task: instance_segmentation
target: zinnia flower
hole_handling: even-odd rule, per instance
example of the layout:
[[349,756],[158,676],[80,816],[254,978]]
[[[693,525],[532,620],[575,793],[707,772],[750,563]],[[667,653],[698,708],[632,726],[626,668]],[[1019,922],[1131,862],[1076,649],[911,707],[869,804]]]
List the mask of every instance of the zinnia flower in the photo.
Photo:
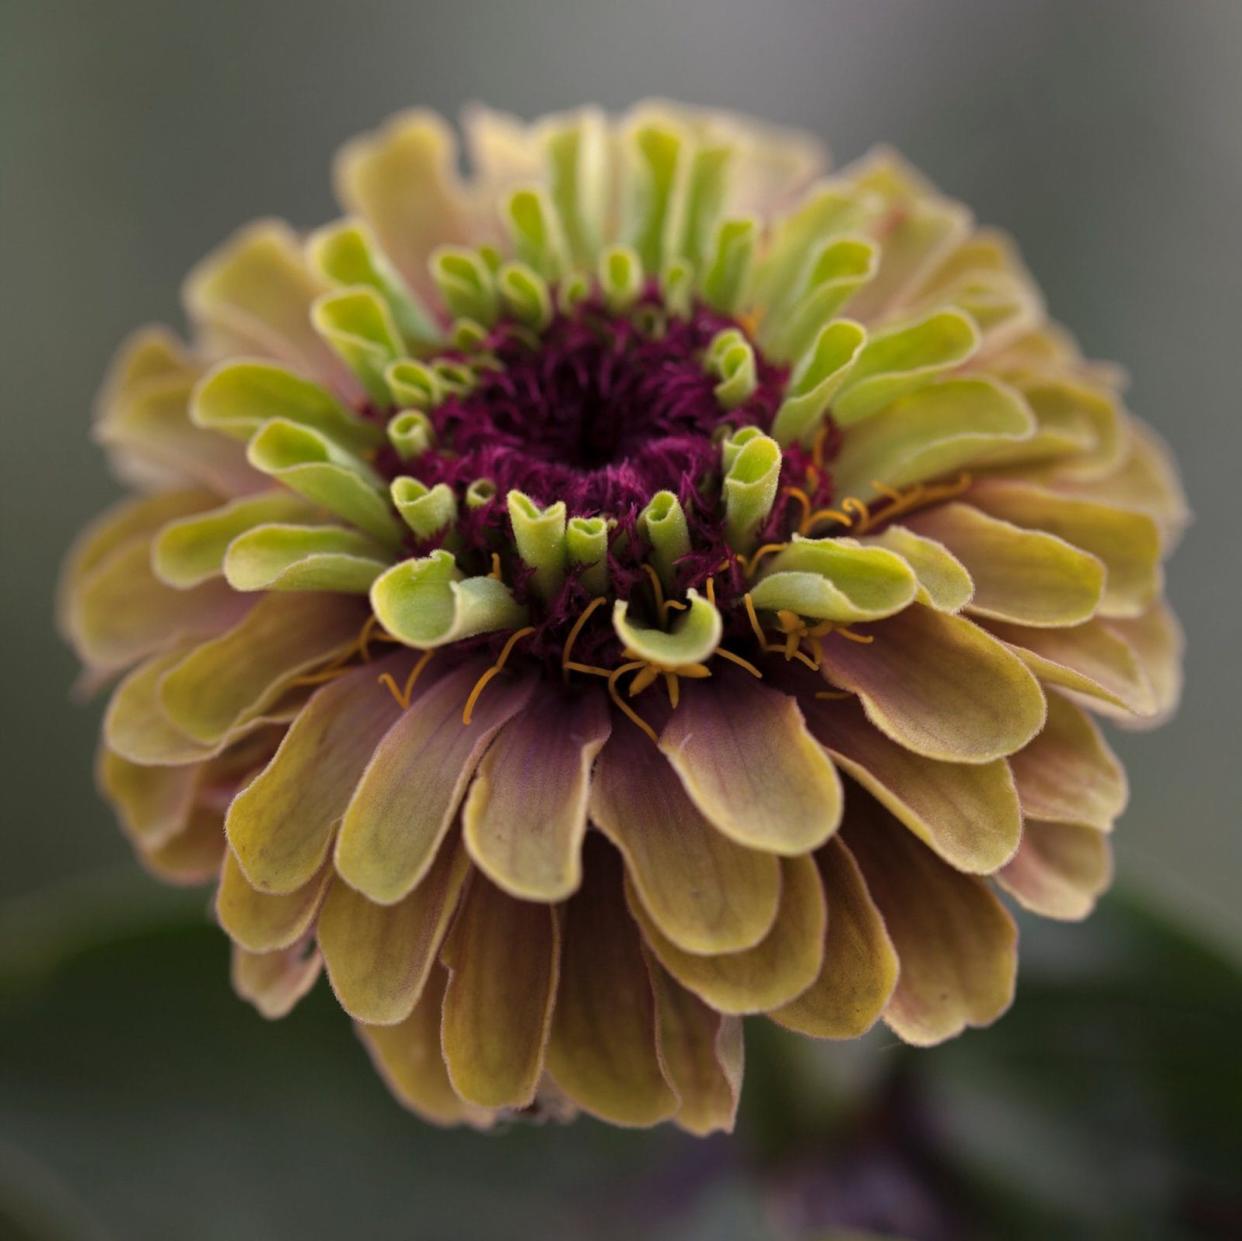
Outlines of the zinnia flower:
[[322,970],[395,1095],[426,1118],[485,1126],[516,1112],[680,1125],[698,1134],[732,1125],[742,1073],[742,1016],[756,1013],[815,1038],[852,1039],[881,1019],[906,1042],[929,1045],[999,1017],[1015,991],[1016,927],[997,891],[1050,918],[1082,918],[1110,880],[1109,834],[1127,799],[1125,775],[1092,717],[1143,727],[1168,717],[1179,693],[1179,631],[1162,598],[1161,562],[1187,518],[1174,471],[1156,437],[1123,409],[1117,371],[1085,361],[1043,305],[1012,247],[886,151],[827,177],[814,141],[717,113],[651,103],[613,120],[592,109],[527,124],[480,109],[466,119],[473,175],[462,180],[450,130],[432,114],[410,112],[343,150],[336,172],[347,217],[303,239],[276,221],[249,226],[193,271],[184,290],[193,343],[150,328],[126,343],[101,396],[95,433],[136,495],[98,519],[71,552],[62,593],[62,623],[95,686],[123,673],[107,710],[98,776],[142,862],[170,882],[218,882],[216,912],[234,944],[234,986],[270,1018],[286,1013]]

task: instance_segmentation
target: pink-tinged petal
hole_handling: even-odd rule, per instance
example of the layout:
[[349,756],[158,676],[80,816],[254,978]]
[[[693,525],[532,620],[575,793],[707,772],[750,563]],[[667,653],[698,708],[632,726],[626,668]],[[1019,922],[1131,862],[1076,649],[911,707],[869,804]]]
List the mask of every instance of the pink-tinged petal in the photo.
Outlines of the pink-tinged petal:
[[331,877],[330,867],[326,864],[300,888],[285,894],[272,894],[253,888],[230,850],[225,857],[215,903],[217,918],[221,926],[235,943],[253,953],[265,953],[287,948],[304,936],[318,910]]
[[1136,616],[1158,597],[1162,587],[1160,531],[1148,515],[1072,497],[1028,483],[990,478],[976,484],[967,495],[969,502],[994,516],[1020,526],[1046,531],[1099,558],[1107,569],[1107,578],[1098,612],[1104,616]]
[[626,890],[630,908],[655,956],[674,978],[719,1012],[740,1015],[769,1011],[789,1003],[813,984],[822,968],[828,914],[821,880],[813,857],[782,858],[782,889],[780,909],[771,931],[756,947],[737,953],[707,956],[686,953],[668,940],[649,917],[627,881]]
[[1156,701],[1150,678],[1131,645],[1106,623],[1098,619],[1067,629],[1039,629],[998,622],[986,622],[988,630],[1007,645],[1041,681],[1089,700],[1090,709],[1121,718],[1132,716],[1150,718],[1156,713]]
[[733,1131],[741,1088],[744,1060],[743,1033],[740,1018],[717,1013],[673,980],[655,961],[651,961],[651,973],[656,999],[658,1048],[665,1075],[681,1101],[673,1120],[676,1125],[697,1136]]
[[1157,601],[1141,616],[1131,619],[1119,619],[1108,622],[1107,628],[1133,650],[1151,685],[1154,709],[1152,714],[1140,719],[1128,716],[1119,717],[1117,723],[1124,727],[1147,729],[1161,725],[1176,713],[1181,697],[1183,682],[1184,635],[1176,616],[1164,601]]
[[558,1086],[583,1110],[617,1125],[640,1127],[654,1125],[676,1114],[680,1101],[664,1076],[657,1048],[655,998],[638,931],[625,909],[620,858],[597,834],[589,834],[585,843],[583,884],[565,908],[559,984],[547,1054],[547,1069]]
[[991,873],[1010,859],[1019,844],[1022,818],[1014,781],[1003,758],[986,763],[951,763],[925,758],[893,742],[870,723],[855,700],[807,702],[806,711],[810,729],[844,771],[860,783],[917,836],[956,869],[972,873]]
[[441,953],[450,976],[444,999],[441,1040],[447,1071],[457,1094],[465,1100],[489,1108],[528,1106],[533,1100],[542,1070],[555,996],[560,947],[558,914],[552,905],[515,899],[476,873],[471,880],[460,911]]
[[160,704],[171,723],[196,741],[211,745],[236,728],[263,714],[298,676],[352,647],[366,614],[356,599],[349,595],[273,593],[262,597],[238,624],[225,633],[193,649],[166,673],[159,687]]
[[983,880],[951,869],[874,801],[862,794],[852,797],[842,836],[859,864],[872,898],[880,911],[899,960],[899,977],[894,995],[884,1015],[885,1022],[906,1042],[923,1047],[941,1042],[966,1028],[987,1026],[1009,1008],[1015,987],[1017,930],[1013,920]]
[[319,976],[321,963],[318,951],[301,942],[286,948],[270,952],[253,953],[235,944],[232,950],[232,984],[239,997],[250,1002],[264,1019],[273,1020],[285,1017],[310,990]]
[[264,892],[289,893],[301,887],[320,869],[330,849],[333,833],[376,746],[402,714],[392,695],[376,678],[384,668],[400,675],[410,658],[403,653],[380,663],[359,666],[318,689],[289,729],[271,762],[234,800],[228,811],[227,828],[230,844],[250,884]]
[[656,926],[677,947],[691,953],[737,952],[757,944],[770,932],[780,904],[780,867],[775,855],[744,848],[717,832],[690,800],[666,759],[634,725],[620,721],[600,756],[591,788],[591,818],[621,851],[639,900]]
[[659,744],[698,810],[723,834],[743,846],[788,856],[803,854],[823,844],[838,827],[842,806],[841,784],[830,760],[808,731],[795,699],[762,685],[743,672],[726,671],[683,687],[680,703],[663,730]]
[[554,902],[569,897],[581,882],[581,847],[586,828],[590,770],[611,729],[607,700],[601,692],[573,698],[563,697],[555,688],[539,692],[529,706],[503,726],[481,762],[462,812],[463,838],[474,862],[500,888],[521,899]]
[[1024,907],[1045,917],[1061,920],[1082,920],[1093,911],[1098,897],[1110,886],[1113,871],[1111,847],[1107,837],[1090,825],[1032,820],[1027,822],[1021,847],[1017,855],[997,876],[998,883]]
[[858,1037],[873,1026],[890,1002],[898,978],[898,959],[881,916],[869,894],[858,865],[840,838],[833,840],[817,854],[829,912],[823,964],[814,984],[794,1000],[770,1013],[773,1020],[790,1029],[817,1038],[846,1039]]
[[227,846],[220,812],[210,807],[196,806],[191,812],[186,824],[179,832],[154,848],[136,845],[138,860],[145,869],[166,883],[181,886],[197,886],[211,882],[219,873]]
[[1125,808],[1129,793],[1124,769],[1094,723],[1084,710],[1057,693],[1048,694],[1048,718],[1044,730],[1028,746],[1011,757],[1010,763],[1024,815],[1029,819],[1089,825],[1099,831],[1108,831]]
[[871,722],[898,744],[925,757],[947,762],[986,763],[1016,751],[1038,732],[1044,722],[1044,697],[1036,679],[1016,655],[971,621],[917,604],[867,630],[875,641],[864,645],[833,634],[823,641],[823,673],[833,685],[857,693]]
[[458,903],[470,867],[464,852],[455,841],[441,847],[433,865],[416,887],[395,905],[378,905],[340,880],[334,881],[321,909],[316,932],[331,984],[340,1004],[354,1019],[379,1026],[404,1021],[420,997]]
[[975,586],[968,611],[1033,626],[1062,626],[1090,620],[1100,603],[1105,585],[1105,568],[1100,560],[1052,534],[1024,528],[991,516],[967,504],[950,502],[914,515],[909,522],[913,529],[943,544],[968,570]]
[[437,1125],[467,1124],[479,1129],[489,1128],[495,1119],[491,1112],[463,1102],[455,1093],[447,1073],[440,1046],[441,1005],[447,981],[447,972],[438,965],[433,965],[419,1001],[405,1018],[397,1024],[377,1025],[357,1024],[356,1029],[377,1071],[396,1099],[424,1120]]
[[96,765],[97,785],[117,811],[123,830],[136,844],[151,849],[157,848],[183,829],[191,812],[198,776],[197,764],[178,766],[147,766],[136,764],[120,756],[104,745],[100,747]]
[[445,674],[414,703],[388,732],[369,762],[345,811],[336,848],[336,867],[342,878],[372,900],[385,905],[397,902],[424,877],[453,821],[474,771],[500,727],[525,707],[534,686],[530,679],[496,678],[477,701],[469,724],[462,723],[462,713],[472,688],[485,666],[470,662]]
[[149,538],[140,534],[113,551],[78,584],[68,603],[67,622],[69,636],[79,657],[93,668],[106,671],[120,670],[142,658],[189,639],[209,636],[227,628],[245,614],[251,602],[231,590],[223,581],[211,581],[184,592],[162,584],[151,569]]

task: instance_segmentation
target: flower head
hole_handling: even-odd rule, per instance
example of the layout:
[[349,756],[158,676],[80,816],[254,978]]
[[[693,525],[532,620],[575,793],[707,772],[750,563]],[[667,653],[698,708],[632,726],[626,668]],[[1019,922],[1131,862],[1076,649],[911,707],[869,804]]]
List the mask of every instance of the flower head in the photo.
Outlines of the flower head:
[[1126,800],[1126,777],[1092,717],[1145,726],[1168,716],[1178,695],[1179,631],[1161,599],[1161,562],[1185,521],[1185,504],[1162,446],[1122,408],[1116,371],[1082,360],[1009,246],[887,152],[825,177],[813,142],[719,114],[648,104],[617,120],[590,110],[525,124],[482,110],[467,119],[474,174],[459,178],[451,134],[435,116],[413,112],[345,148],[337,170],[348,218],[303,238],[271,221],[246,228],[191,274],[185,292],[193,345],[151,329],[127,342],[101,397],[96,434],[137,494],[100,518],[70,553],[61,617],[94,685],[117,676],[99,757],[99,780],[145,864],[173,882],[218,881],[216,911],[234,946],[234,985],[267,1016],[283,1015],[323,969],[396,1096],[429,1119],[483,1125],[520,1110],[707,1131],[731,1126],[742,1073],[741,1016],[758,1013],[812,1037],[853,1038],[881,1019],[909,1043],[932,1044],[1002,1014],[1014,992],[1016,931],[997,890],[1049,917],[1084,917],[1110,878],[1109,833]]

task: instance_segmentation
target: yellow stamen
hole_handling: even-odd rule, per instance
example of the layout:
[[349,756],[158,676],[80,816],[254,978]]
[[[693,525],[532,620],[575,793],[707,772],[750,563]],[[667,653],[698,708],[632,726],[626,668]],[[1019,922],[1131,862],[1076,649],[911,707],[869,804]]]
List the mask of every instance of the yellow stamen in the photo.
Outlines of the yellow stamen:
[[801,517],[798,528],[801,532],[804,525],[813,508],[812,502],[804,489],[792,486],[784,487],[784,493],[797,501],[801,509]]
[[503,580],[502,576],[501,559],[499,553],[493,552],[491,555],[491,562],[492,566],[488,576],[493,578],[499,581]]
[[819,691],[814,695],[816,699],[827,700],[843,700],[855,696],[847,691]]
[[748,661],[732,652],[719,647],[715,653],[719,656],[743,668],[749,672],[757,679],[762,679],[762,673],[757,667]]
[[357,644],[358,651],[364,663],[370,661],[369,643],[373,633],[378,625],[378,618],[373,612],[363,625]]
[[747,592],[743,597],[743,602],[749,621],[761,647],[766,647],[767,639],[759,622],[751,594]]
[[506,642],[495,664],[488,668],[476,682],[466,702],[462,716],[463,725],[470,725],[474,707],[485,688],[503,669],[517,642],[535,632],[535,626],[528,626],[515,631]]
[[706,596],[709,603],[714,607],[716,604],[716,592],[714,574],[707,578],[705,585],[706,589]]
[[833,631],[849,641],[859,644],[870,644],[874,642],[874,635],[857,633],[845,626],[836,626]]
[[403,687],[399,690],[392,675],[386,671],[377,678],[377,683],[386,686],[402,710],[407,710],[411,703],[413,687],[436,651],[434,647],[423,652],[408,675]]
[[635,661],[621,664],[608,675],[608,691],[615,705],[638,727],[647,735],[654,744],[658,745],[659,739],[653,728],[621,697],[618,688],[619,678],[626,673],[646,666],[643,661]]
[[590,601],[575,621],[567,637],[563,647],[561,660],[564,680],[568,681],[569,673],[573,666],[569,658],[572,649],[582,630],[594,612],[601,606],[607,602],[607,596],[597,596]]
[[853,525],[853,518],[841,509],[825,508],[812,512],[805,518],[800,527],[799,532],[804,535],[808,534],[815,526],[824,521],[833,521],[848,527]]
[[812,446],[812,457],[813,467],[818,470],[822,470],[824,466],[824,458],[827,438],[830,432],[830,427],[829,423],[824,423],[817,433]]
[[768,555],[784,550],[788,545],[785,541],[780,543],[769,543],[762,546],[753,553],[749,558],[739,557],[748,576],[753,576],[760,561]]

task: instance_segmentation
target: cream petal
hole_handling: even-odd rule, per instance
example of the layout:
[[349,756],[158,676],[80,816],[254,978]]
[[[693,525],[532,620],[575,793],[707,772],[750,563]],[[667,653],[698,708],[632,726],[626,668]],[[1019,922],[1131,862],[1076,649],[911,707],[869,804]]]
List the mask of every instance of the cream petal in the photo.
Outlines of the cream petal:
[[637,928],[627,914],[622,894],[620,857],[597,834],[587,834],[583,885],[566,905],[559,983],[547,1055],[547,1069],[558,1086],[582,1109],[609,1122],[625,1126],[650,1126],[672,1117],[680,1102],[664,1075],[657,1047],[657,1018],[652,985]]
[[1052,534],[1025,528],[990,516],[967,504],[953,503],[933,507],[908,519],[913,529],[940,542],[967,568],[975,586],[970,612],[1032,626],[1067,626],[1089,620],[1100,604],[1105,586],[1105,567],[1099,559]]
[[1112,634],[1126,643],[1135,654],[1151,686],[1154,710],[1152,714],[1143,718],[1121,717],[1117,721],[1121,727],[1152,728],[1164,723],[1176,713],[1181,697],[1183,682],[1184,635],[1175,615],[1164,601],[1157,601],[1140,616],[1132,619],[1119,619],[1108,622],[1107,627]]
[[611,729],[607,700],[601,692],[568,699],[554,689],[538,693],[529,707],[505,724],[481,762],[462,811],[463,839],[476,865],[497,885],[517,898],[552,902],[569,897],[581,881],[580,847],[585,833],[591,768]]
[[1017,848],[1023,823],[1014,781],[1003,758],[984,763],[952,763],[925,758],[888,739],[867,720],[858,702],[848,700],[807,703],[808,726],[840,766],[946,862],[967,873],[990,873],[1005,863]]
[[459,1097],[488,1108],[528,1106],[533,1100],[542,1069],[556,991],[560,947],[558,913],[552,905],[516,899],[475,874],[441,955],[451,975],[444,998],[441,1043],[449,1077]]
[[891,999],[898,977],[898,960],[882,918],[868,892],[860,870],[845,844],[837,837],[817,855],[829,913],[823,965],[814,983],[796,999],[768,1014],[786,1028],[817,1038],[847,1039],[861,1036],[878,1020]]
[[657,1043],[665,1075],[681,1101],[673,1119],[677,1126],[697,1136],[733,1131],[741,1088],[744,1056],[742,1026],[740,1018],[719,1014],[673,980],[656,962],[650,962],[657,1010]]
[[253,953],[235,944],[232,950],[232,984],[239,997],[250,1002],[263,1017],[273,1021],[286,1016],[313,986],[319,975],[321,964],[318,952],[301,942],[273,952]]
[[1109,887],[1113,869],[1111,847],[1108,838],[1090,825],[1032,820],[1026,823],[1022,845],[1017,855],[997,876],[998,883],[1024,907],[1043,916],[1060,920],[1081,920],[1093,911],[1098,897]]
[[491,1112],[463,1102],[455,1093],[447,1073],[440,1046],[441,1004],[447,982],[447,972],[434,963],[418,1004],[400,1023],[385,1025],[357,1024],[356,1029],[377,1071],[396,1099],[425,1121],[444,1126],[464,1123],[479,1129],[489,1128],[495,1119]]
[[940,860],[875,802],[860,795],[852,798],[843,837],[860,866],[873,900],[880,910],[900,963],[897,987],[883,1019],[906,1042],[920,1046],[937,1044],[969,1027],[987,1026],[1003,1013],[1012,1001],[1015,986],[1017,927],[983,879],[959,873]]
[[432,866],[417,886],[395,905],[378,905],[340,880],[333,883],[324,902],[316,931],[331,985],[341,1005],[356,1020],[380,1026],[404,1021],[420,997],[454,912],[470,867],[464,852],[456,843],[446,844],[439,851]]
[[761,685],[741,672],[728,671],[684,687],[680,702],[661,734],[659,744],[699,811],[723,834],[743,846],[791,856],[815,849],[832,835],[839,823],[842,804],[840,782],[828,758],[808,732],[795,699]]
[[1016,751],[1038,732],[1044,720],[1044,700],[1038,683],[1019,658],[971,621],[917,604],[871,628],[875,642],[863,645],[832,634],[823,642],[823,671],[829,682],[859,695],[869,720],[897,743],[925,757],[948,762],[985,763]]
[[302,886],[288,893],[276,894],[261,891],[251,886],[234,855],[230,850],[225,856],[215,902],[216,916],[222,927],[235,943],[253,953],[265,953],[289,947],[305,934],[318,910],[331,875],[330,867],[325,865]]
[[361,777],[345,811],[336,847],[336,866],[343,879],[376,902],[389,905],[401,899],[425,875],[455,817],[475,769],[500,727],[525,707],[533,688],[530,678],[494,680],[478,700],[469,725],[461,721],[470,690],[485,668],[472,662],[451,671],[429,688],[384,736]]
[[782,859],[782,892],[780,909],[771,931],[756,947],[736,953],[707,956],[687,953],[670,942],[651,921],[628,880],[626,890],[630,908],[655,956],[675,979],[719,1012],[738,1015],[768,1011],[789,1003],[813,984],[820,972],[824,957],[827,911],[823,889],[813,857],[806,856]]
[[775,855],[744,848],[718,832],[689,799],[672,768],[648,738],[629,723],[619,722],[599,758],[591,790],[591,818],[620,850],[639,899],[656,927],[677,947],[691,953],[735,952],[756,945],[768,934],[777,915],[780,899],[780,868]]
[[402,715],[388,689],[377,683],[377,669],[400,673],[409,659],[403,654],[374,665],[361,665],[318,690],[295,720],[267,768],[234,799],[226,820],[231,847],[249,882],[261,891],[282,894],[301,888],[320,869],[330,849],[332,837],[358,781],[381,739]]
[[1060,694],[1048,694],[1048,718],[1044,729],[1034,740],[1009,759],[1024,815],[1029,819],[1088,825],[1100,831],[1109,831],[1127,803],[1128,789],[1125,771],[1088,714]]

